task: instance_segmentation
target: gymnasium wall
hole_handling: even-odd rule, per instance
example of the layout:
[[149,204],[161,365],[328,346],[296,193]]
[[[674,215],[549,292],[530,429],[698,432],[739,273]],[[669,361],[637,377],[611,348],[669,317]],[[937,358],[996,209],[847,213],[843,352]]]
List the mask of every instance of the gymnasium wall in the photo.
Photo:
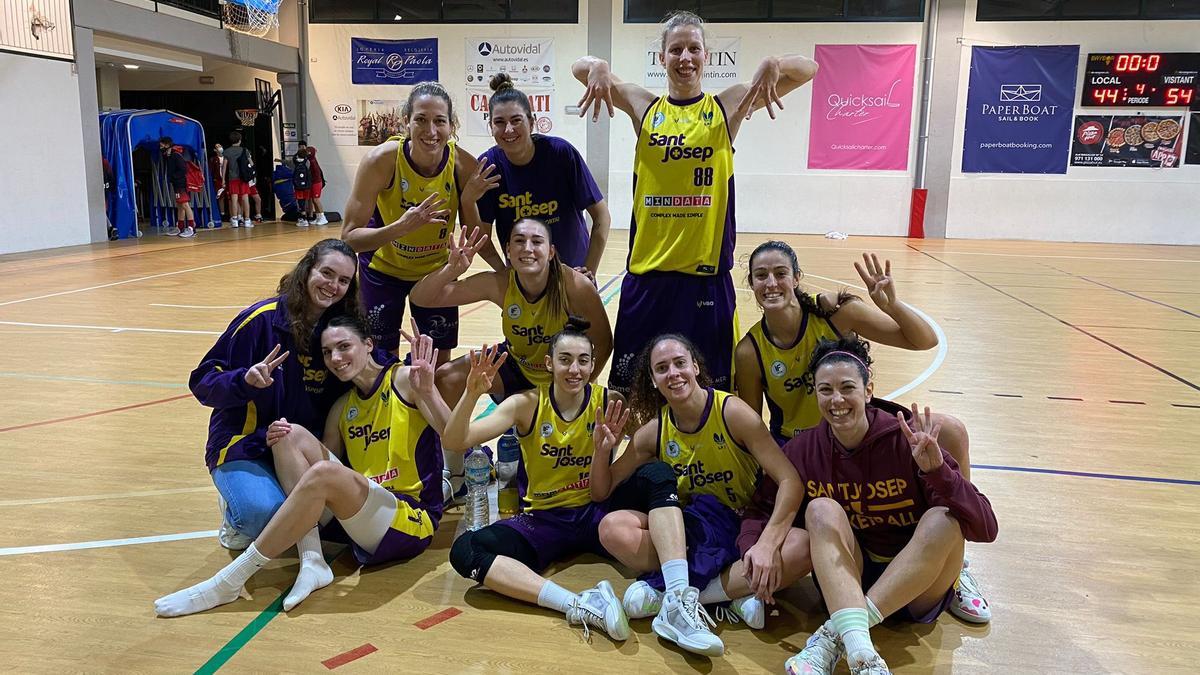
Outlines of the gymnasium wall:
[[[199,91],[209,90],[216,91],[255,91],[255,78],[263,79],[272,83],[273,90],[278,88],[276,73],[239,65],[206,62],[204,71],[164,71],[118,70],[121,89],[126,90]],[[213,84],[200,84],[200,76],[210,76],[214,78]]]
[[[0,168],[0,203],[4,210],[0,223],[0,253],[19,252],[88,243],[91,239],[89,220],[79,85],[73,63],[0,52],[0,91],[11,93],[0,108]],[[88,71],[85,77],[94,77],[94,72]]]
[[[1077,88],[1082,82],[1084,61],[1088,52],[1151,52],[1200,51],[1200,21],[974,22],[977,0],[968,0],[961,52],[959,101],[954,125],[956,137],[946,229],[947,238],[995,238],[1140,243],[1200,244],[1200,164],[1168,169],[1100,167],[1068,167],[1066,175],[1036,175],[962,174],[961,169],[962,143],[972,44],[987,45],[1080,45],[1080,71],[1076,79]],[[1135,109],[1081,109],[1076,105],[1075,114],[1135,114]],[[1147,114],[1183,114],[1187,111],[1158,108],[1146,110]]]

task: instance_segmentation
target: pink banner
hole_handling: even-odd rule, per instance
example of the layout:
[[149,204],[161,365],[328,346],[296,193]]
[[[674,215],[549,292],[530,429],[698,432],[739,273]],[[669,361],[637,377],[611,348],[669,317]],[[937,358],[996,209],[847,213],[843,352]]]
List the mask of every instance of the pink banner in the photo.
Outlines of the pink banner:
[[814,58],[820,66],[813,85],[808,164],[811,169],[906,170],[909,150],[916,49],[916,45],[817,45]]

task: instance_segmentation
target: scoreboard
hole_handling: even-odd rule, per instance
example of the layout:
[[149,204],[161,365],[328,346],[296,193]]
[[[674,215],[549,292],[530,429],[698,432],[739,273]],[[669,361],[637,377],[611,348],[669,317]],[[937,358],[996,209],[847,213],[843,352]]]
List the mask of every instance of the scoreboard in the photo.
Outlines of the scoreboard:
[[1200,53],[1089,53],[1086,64],[1080,104],[1084,107],[1178,107],[1200,109],[1200,96],[1197,91],[1200,72]]

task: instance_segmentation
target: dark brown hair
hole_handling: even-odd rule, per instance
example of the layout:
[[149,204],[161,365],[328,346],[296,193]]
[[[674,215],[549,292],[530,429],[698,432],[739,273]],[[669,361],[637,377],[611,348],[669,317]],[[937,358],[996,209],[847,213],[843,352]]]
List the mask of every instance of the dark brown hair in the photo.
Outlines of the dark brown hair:
[[449,94],[442,84],[435,81],[426,81],[414,85],[402,108],[401,114],[406,124],[411,118],[413,106],[417,98],[424,96],[434,96],[445,101],[452,132],[456,137],[459,126],[459,122],[454,110],[453,103]]
[[666,400],[654,385],[651,360],[652,351],[661,343],[672,340],[682,344],[698,367],[697,382],[702,387],[707,388],[712,386],[712,382],[708,374],[704,360],[700,352],[689,339],[679,334],[668,333],[659,335],[645,345],[635,361],[635,369],[631,386],[630,407],[635,429],[653,420],[662,406],[666,404]]
[[[753,262],[756,257],[764,252],[775,251],[782,253],[789,261],[794,275],[798,275],[803,279],[803,273],[799,265],[796,253],[788,244],[777,240],[768,240],[758,245],[750,255],[746,280],[748,285],[753,286]],[[822,308],[814,296],[804,291],[798,286],[795,290],[795,294],[802,308],[806,311],[822,318],[830,318],[845,302],[861,299],[844,288],[838,292],[835,307],[829,310]]]
[[526,94],[515,87],[511,77],[508,73],[498,73],[490,79],[489,86],[494,93],[489,100],[489,115],[496,105],[509,102],[517,102],[523,109],[530,122],[534,121],[529,100]]
[[[297,348],[304,353],[308,353],[313,332],[320,317],[310,319],[308,316],[312,303],[307,287],[308,279],[321,257],[328,253],[340,253],[354,261],[357,273],[358,258],[354,250],[342,240],[329,238],[318,242],[311,247],[290,272],[281,277],[276,292],[285,297],[292,335]],[[351,277],[345,296],[323,313],[338,314],[361,314],[357,274]]]
[[870,367],[873,361],[869,354],[870,344],[866,341],[854,335],[850,335],[834,340],[821,338],[811,354],[808,366],[803,377],[809,392],[813,391],[815,387],[815,374],[819,366],[827,364],[848,363],[854,366],[861,378],[864,386],[870,381]]
[[554,356],[558,344],[562,339],[576,337],[584,339],[594,351],[594,345],[586,332],[590,328],[590,324],[587,320],[577,316],[569,316],[565,326],[557,333],[553,336],[548,344],[548,352],[550,356]]
[[[547,281],[546,298],[548,305],[552,312],[570,315],[570,309],[565,279],[568,272],[564,270],[565,266],[555,254],[548,262],[549,277]],[[553,246],[553,239],[551,229],[544,221],[536,218],[522,218],[513,225],[513,231],[518,226],[524,223],[534,223],[538,225],[544,230],[547,244]],[[509,242],[505,242],[506,248]],[[512,235],[510,231],[510,241]]]

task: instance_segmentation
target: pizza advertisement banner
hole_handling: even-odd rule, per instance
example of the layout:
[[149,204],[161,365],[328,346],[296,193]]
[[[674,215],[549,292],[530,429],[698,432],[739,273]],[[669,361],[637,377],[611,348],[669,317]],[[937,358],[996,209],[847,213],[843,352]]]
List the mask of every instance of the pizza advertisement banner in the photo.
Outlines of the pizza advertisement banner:
[[1190,116],[1190,128],[1188,134],[1187,148],[1185,162],[1190,165],[1200,165],[1200,113],[1192,113]]
[[1182,117],[1138,116],[1111,116],[1077,115],[1075,121],[1071,157],[1071,166],[1135,167],[1142,168],[1175,168],[1181,163]]

